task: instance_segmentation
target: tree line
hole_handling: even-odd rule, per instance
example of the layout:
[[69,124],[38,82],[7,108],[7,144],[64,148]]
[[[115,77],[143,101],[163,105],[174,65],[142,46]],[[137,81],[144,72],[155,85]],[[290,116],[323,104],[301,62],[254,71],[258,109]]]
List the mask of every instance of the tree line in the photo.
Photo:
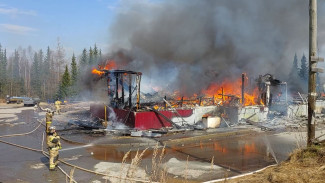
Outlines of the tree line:
[[[308,62],[306,57],[304,53],[302,57],[300,60],[300,67],[299,67],[297,54],[295,54],[292,67],[288,76],[290,85],[290,90],[296,92],[306,93],[308,90],[309,69]],[[316,80],[317,84],[316,83],[317,89],[317,91],[320,92],[322,91],[322,87],[320,78],[318,72]]]
[[8,95],[13,96],[21,96],[38,97],[43,100],[48,100],[74,98],[78,97],[80,88],[79,85],[81,81],[78,76],[88,68],[99,63],[102,58],[101,50],[95,44],[93,48],[83,49],[82,54],[77,57],[73,54],[71,58],[66,58],[65,51],[59,40],[55,49],[47,47],[45,52],[41,49],[35,52],[30,45],[28,48],[21,48],[15,49],[11,55],[7,56],[7,50],[0,45],[0,98],[4,98]]

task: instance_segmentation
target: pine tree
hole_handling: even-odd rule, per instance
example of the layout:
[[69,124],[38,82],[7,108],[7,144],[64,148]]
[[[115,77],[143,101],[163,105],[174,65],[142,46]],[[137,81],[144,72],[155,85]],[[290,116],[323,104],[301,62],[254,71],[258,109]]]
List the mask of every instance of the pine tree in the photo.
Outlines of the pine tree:
[[86,66],[87,64],[88,66],[88,59],[87,50],[85,49],[84,48],[80,59],[79,65],[80,63],[80,70],[83,70]]
[[13,67],[12,77],[16,82],[19,77],[20,79],[20,63],[19,65],[20,56],[17,50],[15,50],[14,53],[14,57],[12,63],[13,61]]
[[38,72],[39,76],[39,80],[38,78],[39,84],[40,89],[39,87],[40,93],[37,95],[43,99],[45,98],[45,94],[44,85],[45,84],[43,80],[44,80],[45,74],[43,70],[44,68],[44,55],[42,49],[40,49],[37,56],[38,56],[39,74]]
[[32,95],[36,96],[41,97],[41,88],[40,65],[39,58],[40,58],[36,52],[34,54],[34,58],[31,69],[31,85]]
[[99,60],[99,54],[98,49],[96,44],[94,45],[93,54],[93,60],[94,64],[98,64]]
[[88,62],[91,67],[94,63],[94,53],[91,47],[90,46],[89,53],[89,61]]
[[72,58],[71,67],[71,83],[72,85],[76,83],[77,79],[77,71],[78,73],[77,68],[76,58],[74,54],[73,54]]
[[77,94],[78,89],[77,87],[78,71],[77,67],[76,58],[74,54],[73,54],[72,58],[71,67],[71,96],[76,96]]
[[59,90],[57,94],[57,98],[63,99],[69,97],[70,95],[70,91],[71,81],[69,72],[68,67],[67,65],[66,65],[64,74],[63,74],[61,82],[59,86]]
[[293,63],[289,76],[290,79],[296,79],[298,78],[298,74],[299,70],[298,67],[298,63],[297,54],[295,54]]
[[48,99],[50,96],[50,85],[51,83],[50,78],[51,56],[51,51],[49,47],[50,46],[48,46],[42,67],[41,69],[42,89],[43,96],[41,97],[44,99]]
[[302,80],[306,82],[308,81],[308,71],[307,60],[304,54],[303,55],[301,61],[301,67],[299,73],[299,75],[301,79]]
[[6,92],[7,86],[7,63],[6,50],[2,50],[2,47],[0,43],[0,97],[4,97],[5,96],[7,91]]
[[11,95],[15,95],[20,96],[18,95],[23,95],[22,91],[24,91],[24,83],[21,77],[20,72],[21,71],[20,64],[20,55],[17,50],[15,50],[13,56],[9,58],[9,65],[7,75],[7,80],[6,80],[8,87],[7,94]]

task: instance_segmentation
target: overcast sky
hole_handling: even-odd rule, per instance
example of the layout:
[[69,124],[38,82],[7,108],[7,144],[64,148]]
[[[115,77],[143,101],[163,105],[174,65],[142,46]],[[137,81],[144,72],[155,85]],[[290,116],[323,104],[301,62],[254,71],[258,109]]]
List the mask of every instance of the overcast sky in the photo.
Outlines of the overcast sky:
[[30,45],[36,50],[41,49],[45,50],[49,45],[51,49],[55,49],[57,44],[57,39],[59,38],[68,56],[73,52],[80,54],[83,48],[93,46],[96,42],[96,45],[106,51],[109,44],[109,26],[114,17],[119,0],[2,0],[0,3],[0,44],[8,50],[9,54],[15,49],[21,46],[25,48]]

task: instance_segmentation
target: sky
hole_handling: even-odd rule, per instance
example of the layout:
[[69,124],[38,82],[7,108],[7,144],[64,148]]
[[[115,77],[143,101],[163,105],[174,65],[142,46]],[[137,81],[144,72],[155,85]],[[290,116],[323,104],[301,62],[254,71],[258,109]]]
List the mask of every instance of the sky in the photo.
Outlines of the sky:
[[[53,50],[57,48],[58,37],[66,53],[66,58],[71,57],[74,52],[78,57],[84,48],[93,47],[95,43],[104,54],[119,55],[121,49],[126,58],[131,58],[128,69],[137,70],[152,78],[160,78],[164,80],[177,80],[176,86],[182,86],[182,82],[196,90],[196,83],[200,83],[203,77],[207,85],[213,81],[222,80],[230,75],[241,75],[242,71],[257,75],[268,73],[286,76],[292,65],[294,54],[297,53],[299,61],[303,54],[308,55],[308,0],[211,0],[115,0],[0,0],[0,43],[7,51],[9,56],[20,46],[26,49],[30,44],[35,52],[40,49],[46,50],[48,46]],[[325,50],[325,14],[323,1],[319,1],[318,12],[318,55],[323,57]],[[179,75],[166,74],[166,77],[161,77],[160,73],[175,72],[176,65],[179,70]],[[197,78],[196,82],[191,79]]]
[[114,18],[119,1],[117,0],[0,0],[0,43],[4,49],[5,47],[9,54],[20,46],[26,48],[30,45],[34,50],[45,49],[49,46],[54,50],[57,46],[58,38],[65,50],[67,56],[74,54],[80,54],[84,48],[89,48],[95,44],[104,51],[108,49],[109,45],[109,27]]

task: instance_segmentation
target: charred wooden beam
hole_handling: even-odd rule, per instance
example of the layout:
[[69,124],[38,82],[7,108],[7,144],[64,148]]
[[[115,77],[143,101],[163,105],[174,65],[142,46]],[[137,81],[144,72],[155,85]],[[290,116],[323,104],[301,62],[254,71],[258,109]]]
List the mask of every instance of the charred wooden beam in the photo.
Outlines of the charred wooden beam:
[[125,76],[121,75],[121,84],[122,90],[121,88],[122,92],[121,90],[122,94],[121,99],[121,103],[124,104],[124,77]]
[[221,88],[222,92],[221,94],[222,98],[222,102],[224,102],[224,91],[223,87]]
[[132,87],[131,89],[132,81],[132,75],[129,75],[129,107],[131,110],[132,106]]
[[246,104],[245,103],[245,95],[244,97],[245,93],[245,75],[246,74],[242,73],[242,89],[241,87],[242,91],[242,105]]
[[118,79],[118,75],[119,77],[118,73],[115,73],[116,86],[115,91],[115,99],[117,102],[119,97],[118,96],[118,83],[119,85]]
[[137,89],[137,109],[141,108],[140,107],[140,88],[141,78],[141,74],[138,74],[136,78],[137,84],[136,82],[137,87],[136,85]]
[[165,98],[164,102],[164,106],[166,110],[167,108],[168,107],[166,102],[165,102],[167,99],[166,95],[165,97],[164,95],[164,100]]

